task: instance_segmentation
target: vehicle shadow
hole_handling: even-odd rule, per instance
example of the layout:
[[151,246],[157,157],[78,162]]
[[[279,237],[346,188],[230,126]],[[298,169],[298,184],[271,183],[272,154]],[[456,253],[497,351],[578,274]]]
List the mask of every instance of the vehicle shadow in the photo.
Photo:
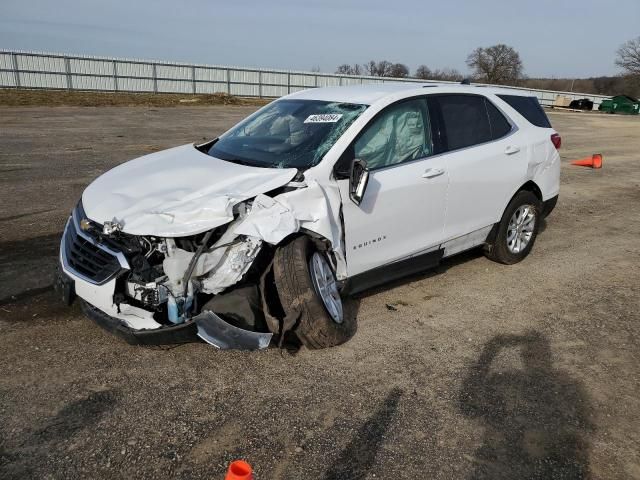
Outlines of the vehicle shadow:
[[6,241],[0,242],[0,270],[4,272],[12,272],[11,276],[6,278],[7,283],[0,288],[0,305],[4,305],[33,298],[53,289],[53,273],[55,269],[60,241],[61,233],[55,233],[18,241]]
[[352,480],[365,478],[374,465],[377,454],[384,440],[385,434],[391,424],[403,391],[395,387],[387,396],[378,409],[365,423],[353,437],[327,471],[323,480],[339,480],[348,479]]
[[[583,479],[589,477],[589,435],[595,429],[589,420],[590,409],[588,397],[582,385],[564,372],[553,368],[549,341],[538,332],[530,331],[523,335],[500,335],[493,338],[485,345],[479,359],[470,368],[459,395],[459,407],[464,415],[482,420],[485,430],[482,444],[473,454],[474,470],[469,478],[474,479]],[[520,358],[522,368],[514,368],[513,362],[518,363]]]
[[[59,451],[61,443],[75,438],[84,431],[94,428],[103,418],[114,410],[117,404],[118,396],[117,392],[113,390],[91,392],[85,397],[67,404],[40,429],[28,433],[18,444],[10,446],[6,444],[0,447],[0,478],[6,479],[13,478],[40,478],[36,474],[37,469],[51,460],[51,452]],[[0,434],[4,433],[0,425]]]

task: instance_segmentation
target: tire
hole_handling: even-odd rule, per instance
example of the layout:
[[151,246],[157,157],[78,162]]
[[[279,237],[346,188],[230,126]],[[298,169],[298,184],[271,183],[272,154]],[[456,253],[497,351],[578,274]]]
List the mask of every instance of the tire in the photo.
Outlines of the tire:
[[[490,235],[491,240],[486,243],[485,250],[485,254],[487,258],[496,262],[509,265],[517,263],[523,260],[529,253],[533,247],[535,240],[537,236],[542,215],[542,206],[540,201],[532,192],[526,191],[520,191],[513,198],[505,210],[501,220],[496,226]],[[531,234],[525,246],[521,242],[519,250],[517,247],[517,243],[510,246],[508,240],[508,235],[514,231],[509,226],[516,212],[523,212],[522,208],[527,208],[534,215],[532,227],[527,220],[525,228],[520,227],[525,234],[530,230]]]
[[310,349],[320,349],[340,345],[352,337],[356,329],[356,318],[345,305],[350,302],[342,302],[342,323],[335,321],[329,313],[323,301],[319,296],[312,280],[310,269],[310,261],[314,254],[325,255],[316,249],[308,237],[297,237],[280,247],[275,251],[273,266],[274,279],[280,301],[286,315],[299,315],[298,319],[293,332],[302,344]]

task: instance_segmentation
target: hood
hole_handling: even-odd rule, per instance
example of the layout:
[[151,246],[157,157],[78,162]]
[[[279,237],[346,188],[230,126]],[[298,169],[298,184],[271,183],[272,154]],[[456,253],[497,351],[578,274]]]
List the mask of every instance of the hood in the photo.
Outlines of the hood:
[[218,159],[201,152],[190,144],[140,157],[116,167],[99,177],[87,187],[82,196],[83,207],[88,218],[97,222],[116,221],[121,224],[123,232],[136,235],[148,235],[164,237],[177,237],[198,234],[229,222],[233,219],[233,206],[243,201],[287,184],[297,173],[297,169],[273,169],[240,165]]

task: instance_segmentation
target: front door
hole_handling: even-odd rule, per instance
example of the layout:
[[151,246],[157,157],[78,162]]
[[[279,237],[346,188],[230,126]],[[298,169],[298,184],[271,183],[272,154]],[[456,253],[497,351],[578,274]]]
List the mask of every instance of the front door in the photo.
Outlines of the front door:
[[414,98],[393,104],[381,111],[363,130],[348,150],[349,156],[366,161],[370,171],[369,182],[360,206],[355,204],[349,198],[348,180],[339,180],[343,206],[347,270],[350,277],[384,265],[417,255],[439,244],[443,235],[448,177],[442,157],[432,157],[433,147],[428,110],[425,98]]

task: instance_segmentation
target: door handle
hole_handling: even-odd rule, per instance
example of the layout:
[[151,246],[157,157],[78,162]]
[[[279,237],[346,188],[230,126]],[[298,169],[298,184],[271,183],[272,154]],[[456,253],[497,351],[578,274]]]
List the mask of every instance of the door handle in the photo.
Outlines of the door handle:
[[520,148],[516,146],[510,145],[506,147],[505,152],[506,155],[511,155],[519,152],[520,150]]
[[442,168],[429,168],[425,170],[426,171],[422,174],[422,178],[431,178],[439,176],[445,173],[445,170]]

